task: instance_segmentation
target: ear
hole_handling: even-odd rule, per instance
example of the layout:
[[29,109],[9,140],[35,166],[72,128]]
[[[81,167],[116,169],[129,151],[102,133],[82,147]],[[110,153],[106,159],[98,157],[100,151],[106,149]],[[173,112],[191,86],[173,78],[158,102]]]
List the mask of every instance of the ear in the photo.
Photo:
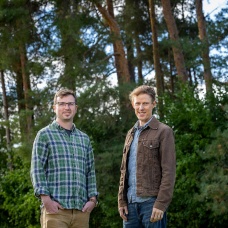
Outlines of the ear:
[[56,109],[56,105],[53,105],[52,107],[55,113]]
[[156,101],[153,101],[152,105],[153,103],[153,107],[156,107],[156,103],[157,105]]

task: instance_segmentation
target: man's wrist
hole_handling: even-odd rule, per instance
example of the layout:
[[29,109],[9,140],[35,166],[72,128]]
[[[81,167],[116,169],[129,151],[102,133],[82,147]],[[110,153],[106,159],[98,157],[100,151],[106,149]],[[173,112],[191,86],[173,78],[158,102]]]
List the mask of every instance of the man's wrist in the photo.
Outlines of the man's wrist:
[[40,197],[42,202],[46,200],[49,200],[50,198],[50,196],[49,195],[45,195],[41,194]]
[[88,200],[94,203],[95,204],[95,208],[98,204],[98,202],[96,197],[92,197]]
[[40,197],[51,197],[48,195],[40,194]]

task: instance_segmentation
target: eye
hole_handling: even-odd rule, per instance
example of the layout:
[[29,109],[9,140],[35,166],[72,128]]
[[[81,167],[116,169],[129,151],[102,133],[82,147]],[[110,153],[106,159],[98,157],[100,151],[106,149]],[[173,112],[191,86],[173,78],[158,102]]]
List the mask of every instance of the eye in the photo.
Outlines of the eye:
[[58,102],[58,105],[61,106],[65,106],[65,102]]
[[68,102],[69,106],[74,106],[75,104],[75,102],[69,102],[69,104]]

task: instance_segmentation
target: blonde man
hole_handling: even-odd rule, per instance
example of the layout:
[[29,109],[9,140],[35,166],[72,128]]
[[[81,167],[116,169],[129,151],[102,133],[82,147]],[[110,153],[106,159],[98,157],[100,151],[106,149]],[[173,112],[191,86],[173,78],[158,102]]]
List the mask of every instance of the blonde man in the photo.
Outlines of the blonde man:
[[156,105],[156,95],[153,87],[142,85],[131,92],[130,99],[138,120],[134,126],[128,131],[124,145],[118,197],[118,207],[119,213],[123,221],[123,228],[165,228],[167,223],[166,212],[172,198],[175,180],[176,163],[174,137],[172,129],[168,126],[158,121],[151,113]]

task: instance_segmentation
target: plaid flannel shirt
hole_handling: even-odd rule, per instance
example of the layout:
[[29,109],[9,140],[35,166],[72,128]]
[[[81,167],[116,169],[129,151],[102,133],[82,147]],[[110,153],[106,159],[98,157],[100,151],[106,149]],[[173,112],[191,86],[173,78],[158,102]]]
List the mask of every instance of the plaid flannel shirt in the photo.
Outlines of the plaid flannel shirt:
[[74,124],[70,137],[67,133],[66,130],[59,125],[55,120],[53,123],[39,131],[34,141],[31,162],[31,177],[34,189],[35,196],[40,197],[41,194],[48,195],[54,200],[58,202],[66,209],[77,209],[81,210],[90,197],[98,195],[97,194],[94,157],[93,152],[89,138],[86,134],[78,130]]

